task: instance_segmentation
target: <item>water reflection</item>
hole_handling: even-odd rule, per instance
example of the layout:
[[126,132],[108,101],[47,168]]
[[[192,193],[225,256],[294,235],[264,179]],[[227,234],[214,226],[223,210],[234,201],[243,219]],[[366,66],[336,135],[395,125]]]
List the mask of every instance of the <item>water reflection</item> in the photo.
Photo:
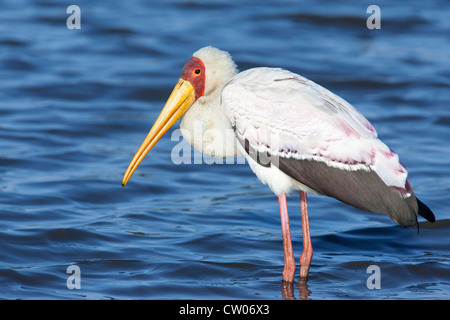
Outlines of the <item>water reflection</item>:
[[[281,294],[283,299],[286,300],[296,300],[294,289],[294,284],[295,283],[291,282],[282,281],[281,286]],[[299,299],[304,300],[311,300],[310,296],[311,292],[308,288],[307,281],[305,280],[301,280],[297,282],[296,281],[296,285],[298,290],[298,295]]]

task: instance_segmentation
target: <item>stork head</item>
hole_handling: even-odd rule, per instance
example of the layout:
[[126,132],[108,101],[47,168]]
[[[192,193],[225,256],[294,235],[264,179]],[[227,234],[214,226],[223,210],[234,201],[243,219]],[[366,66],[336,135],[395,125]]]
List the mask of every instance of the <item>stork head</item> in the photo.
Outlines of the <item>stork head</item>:
[[236,66],[228,52],[222,51],[213,47],[209,46],[201,49],[194,53],[192,58],[185,64],[182,70],[181,76],[171,94],[168,100],[148,134],[134,156],[125,173],[122,182],[122,186],[125,186],[129,179],[143,159],[152,148],[167,131],[197,100],[201,103],[208,103],[213,101],[218,98],[223,87],[236,73]]
[[229,53],[210,46],[201,49],[194,53],[192,58],[186,64],[183,69],[188,68],[188,64],[193,60],[198,60],[202,62],[205,70],[204,75],[204,92],[202,100],[212,101],[213,99],[217,98],[225,84],[237,73],[237,68]]

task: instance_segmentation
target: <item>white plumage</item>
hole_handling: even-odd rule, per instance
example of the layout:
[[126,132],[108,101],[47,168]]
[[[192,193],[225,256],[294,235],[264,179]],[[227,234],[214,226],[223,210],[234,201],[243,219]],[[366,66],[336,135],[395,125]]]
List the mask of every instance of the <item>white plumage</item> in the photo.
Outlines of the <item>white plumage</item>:
[[[376,172],[387,185],[405,189],[407,173],[404,167],[400,164],[398,156],[377,138],[377,134],[370,122],[350,104],[343,99],[317,84],[303,77],[283,69],[263,68],[255,68],[240,73],[225,85],[221,98],[222,106],[232,125],[236,127],[236,134],[243,140],[248,140],[251,146],[260,152],[268,152],[273,156],[323,162],[329,166],[349,171],[363,170]],[[275,175],[273,180],[265,179],[276,195],[290,191],[278,188]],[[255,174],[259,176],[261,172],[256,169]]]

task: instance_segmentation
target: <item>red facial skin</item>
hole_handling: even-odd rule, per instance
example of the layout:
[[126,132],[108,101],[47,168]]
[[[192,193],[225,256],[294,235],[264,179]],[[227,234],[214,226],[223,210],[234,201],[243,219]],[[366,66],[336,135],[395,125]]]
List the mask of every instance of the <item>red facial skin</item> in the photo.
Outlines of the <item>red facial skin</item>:
[[182,70],[181,78],[187,81],[189,81],[194,88],[195,92],[195,101],[204,94],[205,82],[205,67],[203,63],[199,58],[193,57],[185,64]]

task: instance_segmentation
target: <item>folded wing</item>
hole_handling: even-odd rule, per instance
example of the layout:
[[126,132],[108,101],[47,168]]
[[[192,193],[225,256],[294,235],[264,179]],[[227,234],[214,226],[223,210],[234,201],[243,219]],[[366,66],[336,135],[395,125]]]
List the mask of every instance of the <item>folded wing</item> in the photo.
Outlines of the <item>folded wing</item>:
[[407,180],[407,172],[400,162],[398,155],[378,139],[376,131],[366,118],[362,115],[348,102],[308,79],[282,69],[254,68],[243,72],[235,76],[224,88],[221,98],[222,106],[235,131],[236,136],[247,152],[252,152],[257,161],[261,160],[260,155],[265,154],[270,158],[270,165],[275,165],[282,171],[297,181],[321,194],[333,197],[358,208],[388,215],[399,224],[406,226],[415,225],[418,208],[417,200]]

